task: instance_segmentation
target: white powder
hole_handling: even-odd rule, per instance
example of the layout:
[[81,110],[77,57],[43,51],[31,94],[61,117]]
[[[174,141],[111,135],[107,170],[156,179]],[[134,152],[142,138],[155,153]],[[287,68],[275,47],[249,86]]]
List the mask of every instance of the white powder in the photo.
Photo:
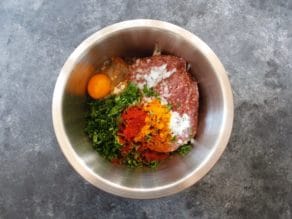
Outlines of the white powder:
[[168,101],[162,96],[160,96],[160,100],[161,104],[166,105],[168,104]]
[[153,99],[153,97],[143,97],[142,102],[148,103],[152,101]]
[[[167,64],[166,64],[159,66],[155,66],[150,69],[150,73],[147,75],[143,75],[143,77],[144,81],[139,83],[138,82],[138,87],[141,88],[145,85],[150,88],[154,87],[160,82],[165,79],[169,77],[174,73],[176,72],[176,70],[175,68],[170,71],[167,71]],[[142,79],[142,76],[138,74],[136,75],[136,79]],[[140,73],[138,70],[137,73]]]
[[140,80],[144,78],[143,75],[137,74],[136,76],[136,80]]
[[170,95],[168,84],[163,81],[162,80],[161,86],[160,90],[161,88],[161,96],[167,99],[167,98],[171,96],[171,93]]
[[168,96],[169,98],[170,94],[169,89],[167,85],[166,84],[163,88],[163,96],[167,98]]
[[111,93],[115,94],[118,94],[122,92],[125,88],[126,86],[126,82],[121,82],[115,86],[113,92]]
[[188,132],[190,128],[190,118],[187,114],[183,114],[181,117],[180,114],[177,112],[175,112],[171,111],[170,125],[170,129],[171,129],[174,135],[180,136],[184,135],[189,134]]

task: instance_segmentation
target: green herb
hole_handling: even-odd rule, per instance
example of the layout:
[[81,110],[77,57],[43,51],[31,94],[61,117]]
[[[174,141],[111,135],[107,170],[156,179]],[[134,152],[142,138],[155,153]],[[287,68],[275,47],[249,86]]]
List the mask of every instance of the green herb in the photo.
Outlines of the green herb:
[[151,139],[153,137],[149,134],[147,135],[146,136],[146,140],[148,143]]
[[166,105],[169,110],[172,110],[172,105],[169,103]]
[[111,96],[105,99],[99,100],[91,100],[88,104],[90,109],[86,124],[85,131],[91,140],[93,144],[93,148],[100,153],[104,157],[109,160],[116,158],[120,155],[119,149],[121,145],[120,145],[116,136],[118,129],[118,123],[120,115],[123,110],[130,105],[135,103],[139,101],[141,97],[141,94],[138,88],[134,84],[129,84],[127,88],[118,96]]
[[157,167],[159,163],[158,161],[151,161],[148,166],[152,168],[157,168]]
[[171,140],[172,142],[176,141],[177,137],[176,136],[172,136]]
[[178,153],[183,156],[184,156],[190,152],[192,148],[192,145],[190,143],[186,143],[188,144],[185,144],[179,147],[176,151]]
[[142,160],[138,158],[140,158],[140,154],[134,149],[126,156],[124,164],[125,163],[128,167],[132,168],[141,167],[143,166]]
[[145,85],[144,84],[143,91],[144,95],[147,97],[159,97],[159,94],[152,88],[150,88]]
[[140,101],[141,95],[141,94],[138,87],[135,85],[131,83],[130,83],[126,89],[119,95],[114,98],[115,102],[114,101],[114,105],[109,112],[110,115],[115,115],[119,114],[128,106],[132,104]]

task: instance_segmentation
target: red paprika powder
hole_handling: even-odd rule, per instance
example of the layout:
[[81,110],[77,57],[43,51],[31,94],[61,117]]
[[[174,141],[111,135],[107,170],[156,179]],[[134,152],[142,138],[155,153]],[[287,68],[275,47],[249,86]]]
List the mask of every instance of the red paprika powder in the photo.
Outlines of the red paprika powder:
[[122,126],[124,127],[120,130],[120,134],[128,141],[132,141],[138,134],[145,124],[145,120],[147,113],[140,108],[141,107],[133,106],[124,111],[121,116],[123,121]]

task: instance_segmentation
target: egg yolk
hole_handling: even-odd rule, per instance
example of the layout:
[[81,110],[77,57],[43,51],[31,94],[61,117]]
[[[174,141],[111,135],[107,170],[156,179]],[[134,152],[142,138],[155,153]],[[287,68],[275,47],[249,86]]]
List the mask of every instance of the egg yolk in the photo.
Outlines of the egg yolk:
[[105,74],[99,73],[90,78],[90,79],[88,83],[88,88],[87,86],[88,94],[94,99],[99,99],[104,97],[110,93],[111,89],[111,81],[109,77]]

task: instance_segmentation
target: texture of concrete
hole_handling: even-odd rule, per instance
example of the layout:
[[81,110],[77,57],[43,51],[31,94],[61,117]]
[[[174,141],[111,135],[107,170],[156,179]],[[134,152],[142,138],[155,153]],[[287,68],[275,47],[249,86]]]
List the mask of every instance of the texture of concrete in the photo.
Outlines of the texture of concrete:
[[[217,0],[177,1],[173,0],[151,1],[118,0],[110,1],[86,0],[82,1],[60,0],[49,1],[39,0],[1,0],[0,5],[0,170],[0,218],[291,218],[292,210],[292,47],[292,0]],[[120,21],[135,18],[153,18],[171,22],[186,28],[200,37],[215,51],[227,69],[234,90],[235,106],[235,118],[233,132],[225,153],[212,171],[197,184],[179,194],[157,200],[131,200],[113,196],[97,189],[85,182],[69,165],[60,151],[53,131],[51,115],[51,101],[55,82],[62,66],[68,56],[80,42],[92,33],[105,26]]]

